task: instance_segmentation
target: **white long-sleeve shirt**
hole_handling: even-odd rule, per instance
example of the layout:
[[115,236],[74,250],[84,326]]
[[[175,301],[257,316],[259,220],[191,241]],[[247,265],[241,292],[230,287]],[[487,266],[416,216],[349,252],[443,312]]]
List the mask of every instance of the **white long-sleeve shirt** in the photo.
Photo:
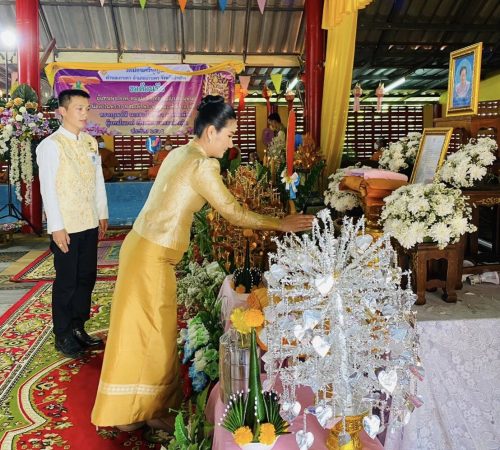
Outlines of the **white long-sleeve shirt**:
[[[49,137],[43,140],[38,146],[36,150],[39,173],[41,192],[44,208],[47,219],[47,232],[50,233],[64,229],[65,227],[62,215],[59,206],[56,189],[56,177],[59,166],[59,151],[58,144]],[[104,179],[99,156],[99,163],[95,164],[96,172],[96,202],[98,217],[99,220],[108,219],[108,210]],[[78,140],[78,136],[72,133],[61,126],[55,133],[61,133],[66,137],[73,140]]]

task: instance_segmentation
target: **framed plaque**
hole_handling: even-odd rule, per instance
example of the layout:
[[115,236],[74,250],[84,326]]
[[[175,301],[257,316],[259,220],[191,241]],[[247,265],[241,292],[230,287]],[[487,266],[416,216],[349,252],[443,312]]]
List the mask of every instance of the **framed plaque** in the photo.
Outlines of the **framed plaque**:
[[453,128],[426,128],[423,132],[412,173],[409,183],[420,183],[427,184],[432,182],[437,171],[444,161],[453,130]]
[[448,83],[447,116],[472,115],[477,114],[482,52],[482,42],[470,46],[450,53],[449,74]]

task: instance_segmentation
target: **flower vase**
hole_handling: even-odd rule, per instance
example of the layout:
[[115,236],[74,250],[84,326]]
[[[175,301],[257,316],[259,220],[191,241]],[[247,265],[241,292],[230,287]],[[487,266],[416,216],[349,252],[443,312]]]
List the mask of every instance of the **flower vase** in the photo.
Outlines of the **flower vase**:
[[[351,449],[354,450],[362,450],[359,433],[363,428],[362,422],[367,413],[364,413],[345,417],[345,430],[350,435],[352,444]],[[327,438],[326,447],[329,450],[340,450],[339,440],[338,442],[339,434],[344,430],[343,420],[340,420],[330,431]]]
[[275,442],[272,444],[252,443],[245,444],[243,445],[239,445],[240,448],[244,450],[271,450],[274,446],[276,442],[276,439]]
[[245,337],[239,333],[232,329],[221,335],[219,346],[219,357],[220,395],[223,403],[228,403],[230,394],[241,391],[247,392],[248,386],[250,364],[250,336]]

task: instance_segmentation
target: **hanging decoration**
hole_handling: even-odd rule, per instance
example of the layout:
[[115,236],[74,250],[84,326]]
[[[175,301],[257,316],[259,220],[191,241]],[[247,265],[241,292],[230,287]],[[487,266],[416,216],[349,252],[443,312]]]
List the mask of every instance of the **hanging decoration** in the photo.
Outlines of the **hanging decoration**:
[[219,6],[222,11],[226,11],[225,10],[227,6],[227,0],[219,0]]
[[146,5],[146,1],[148,0],[139,0],[141,8],[144,9]]
[[[187,3],[187,0],[178,0],[178,2],[182,12],[184,13],[185,8]],[[147,0],[141,0],[141,2],[144,1],[144,2]]]
[[376,110],[377,112],[381,112],[382,110],[382,102],[384,95],[384,84],[380,82],[375,92],[375,93],[377,97],[377,105]]
[[274,73],[276,74],[271,74],[271,79],[275,90],[278,95],[281,93],[281,86],[282,78],[282,74],[278,73]]
[[100,0],[101,6],[102,8],[104,6],[105,0]]
[[296,212],[295,204],[293,200],[295,200],[297,196],[297,188],[300,182],[300,177],[294,170],[295,135],[296,121],[295,111],[292,109],[289,114],[287,126],[286,149],[286,166],[281,174],[282,180],[285,184],[285,188],[289,193],[290,201],[289,199],[290,211],[292,214]]
[[262,15],[264,12],[264,11],[266,4],[267,0],[258,0],[258,3],[259,9]]
[[363,91],[359,83],[356,83],[356,84],[352,92],[354,97],[353,110],[355,112],[360,112],[360,98],[363,92]]
[[[357,438],[346,425],[354,416],[364,416],[363,427],[372,438],[389,426],[400,427],[408,423],[412,411],[423,404],[416,391],[417,381],[423,379],[424,373],[418,354],[419,347],[415,313],[411,309],[416,299],[410,287],[401,289],[401,280],[409,276],[398,268],[395,253],[386,234],[376,241],[364,231],[364,220],[345,219],[339,237],[328,210],[322,210],[313,224],[312,235],[290,235],[277,242],[277,250],[270,258],[270,269],[266,274],[270,304],[264,310],[267,323],[260,335],[269,350],[263,357],[267,377],[262,386],[267,391],[280,379],[283,388],[281,402],[284,420],[292,421],[302,412],[315,415],[323,427],[330,428],[337,417],[342,417],[337,445],[355,444]],[[315,394],[311,404],[300,404],[297,400],[296,391],[299,386],[309,386]],[[292,411],[289,405],[296,405]]]
[[271,113],[271,108],[270,99],[271,93],[267,87],[266,82],[262,90],[262,95],[264,99],[265,97],[267,109],[267,115],[269,116]]
[[293,108],[293,104],[295,97],[295,92],[291,91],[287,91],[285,95],[285,98],[287,102],[288,109],[289,113]]
[[245,106],[245,99],[248,95],[248,88],[251,76],[239,76],[240,85],[239,94],[239,98],[238,111],[240,112],[244,110]]

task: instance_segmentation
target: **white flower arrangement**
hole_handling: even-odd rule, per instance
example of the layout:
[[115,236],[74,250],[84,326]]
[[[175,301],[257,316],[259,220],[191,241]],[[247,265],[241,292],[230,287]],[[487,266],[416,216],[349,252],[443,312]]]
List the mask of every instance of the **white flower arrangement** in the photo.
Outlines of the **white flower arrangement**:
[[[329,206],[339,212],[345,212],[361,206],[360,197],[348,191],[343,191],[339,189],[339,185],[348,170],[359,168],[359,166],[350,166],[345,168],[339,168],[336,172],[329,176],[329,182],[328,187],[324,193],[324,199],[325,205]],[[370,168],[367,166],[363,166],[360,168]]]
[[188,308],[197,308],[205,305],[205,302],[211,297],[206,293],[211,292],[216,296],[226,275],[225,273],[217,262],[209,263],[205,260],[202,265],[193,262],[189,263],[189,273],[179,280],[177,284],[177,296],[178,304],[184,305]]
[[411,132],[406,136],[395,142],[389,143],[388,148],[382,150],[382,153],[379,160],[379,167],[395,172],[399,172],[414,164],[419,146],[421,137],[421,133],[415,132]]
[[419,243],[429,240],[436,242],[441,249],[452,243],[456,243],[464,233],[476,231],[476,227],[470,223],[471,209],[466,203],[465,199],[460,190],[447,187],[441,183],[431,184],[412,184],[401,187],[384,199],[385,205],[382,210],[380,221],[383,225],[384,232],[395,238],[404,248],[410,248]]
[[489,137],[484,138],[472,139],[467,144],[463,146],[456,152],[448,156],[437,174],[437,180],[457,188],[472,187],[476,181],[481,181],[487,172],[486,167],[492,164],[496,158],[497,143]]
[[24,200],[25,204],[31,204],[31,183],[33,179],[33,157],[31,145],[33,139],[40,139],[51,133],[51,131],[48,120],[44,118],[43,114],[38,111],[38,104],[35,102],[25,101],[19,96],[5,104],[5,107],[0,107],[0,159],[10,160],[9,182],[14,186],[17,198],[21,201],[23,200],[21,193],[21,183],[25,183],[26,189]]

